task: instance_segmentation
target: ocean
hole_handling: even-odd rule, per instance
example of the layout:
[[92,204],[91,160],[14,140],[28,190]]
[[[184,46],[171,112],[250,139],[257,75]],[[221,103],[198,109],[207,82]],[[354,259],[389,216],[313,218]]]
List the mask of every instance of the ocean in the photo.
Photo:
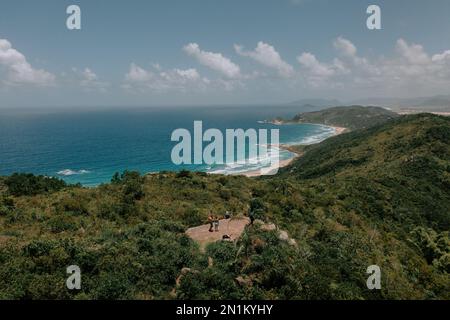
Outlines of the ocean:
[[[171,150],[178,142],[171,142],[171,133],[178,128],[185,128],[192,131],[194,121],[199,120],[203,121],[203,129],[216,128],[225,133],[225,129],[280,129],[280,144],[309,144],[319,142],[334,134],[334,129],[326,126],[306,124],[277,126],[262,121],[277,117],[290,118],[296,114],[305,110],[292,106],[223,106],[203,107],[96,108],[34,109],[0,110],[0,175],[9,175],[15,172],[24,172],[59,177],[70,183],[80,183],[86,186],[93,186],[110,181],[112,174],[126,170],[136,170],[142,173],[156,172],[165,170],[178,171],[182,169],[229,174],[246,172],[260,168],[258,164],[238,165],[234,164],[214,165],[174,165],[171,160]],[[280,150],[280,160],[289,159],[295,155],[285,150]]]

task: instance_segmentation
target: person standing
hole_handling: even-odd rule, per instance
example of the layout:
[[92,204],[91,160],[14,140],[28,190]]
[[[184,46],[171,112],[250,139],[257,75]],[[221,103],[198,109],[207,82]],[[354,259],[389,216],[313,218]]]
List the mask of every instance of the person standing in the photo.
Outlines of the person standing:
[[211,213],[208,217],[208,221],[210,225],[210,227],[208,231],[211,232],[213,232],[214,222],[214,218],[212,214]]
[[215,232],[218,232],[219,230],[219,220],[218,216],[215,216],[214,222]]
[[253,224],[255,220],[255,215],[253,211],[251,211],[249,215],[250,221],[250,225],[254,225]]

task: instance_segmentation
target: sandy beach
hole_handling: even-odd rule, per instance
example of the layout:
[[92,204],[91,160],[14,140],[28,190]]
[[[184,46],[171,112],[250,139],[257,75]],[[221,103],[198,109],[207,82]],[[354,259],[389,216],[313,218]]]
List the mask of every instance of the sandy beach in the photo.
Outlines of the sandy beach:
[[[295,155],[295,156],[289,159],[281,160],[279,162],[278,166],[274,165],[276,166],[271,167],[269,172],[272,172],[272,174],[276,174],[279,168],[282,168],[287,166],[293,162],[293,161],[302,156],[303,155],[295,151],[294,150],[291,146],[284,145],[280,145],[280,149],[288,150],[289,151],[296,154]],[[237,174],[235,175],[242,175],[248,177],[256,177],[261,176],[261,170],[252,170],[254,171],[249,171]],[[328,126],[333,128],[336,132],[332,136],[336,136],[346,132],[347,128],[342,127]],[[271,174],[267,174],[265,175],[269,175]]]
[[343,133],[348,129],[343,127],[338,127],[330,126],[335,129],[335,133],[334,136],[339,135]]
[[[277,166],[272,166],[270,169],[270,174],[264,174],[267,175],[276,174],[278,170],[277,169],[287,166],[300,156],[299,154],[296,154],[296,156],[292,158],[284,160],[279,161],[279,165]],[[248,171],[243,173],[235,174],[238,175],[242,175],[248,177],[257,177],[262,175],[261,172],[261,170],[254,170],[252,171]]]

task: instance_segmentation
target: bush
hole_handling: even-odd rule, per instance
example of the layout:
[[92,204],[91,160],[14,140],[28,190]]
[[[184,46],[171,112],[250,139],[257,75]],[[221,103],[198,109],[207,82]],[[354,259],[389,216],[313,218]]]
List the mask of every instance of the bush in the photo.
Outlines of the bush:
[[56,216],[52,218],[47,222],[47,223],[52,233],[59,233],[65,231],[75,231],[79,229],[79,228],[78,224],[72,221],[68,218],[63,216]]
[[8,197],[0,197],[0,216],[6,216],[10,214],[11,214],[15,207],[13,199]]
[[192,177],[192,173],[190,171],[186,170],[182,170],[178,172],[176,176],[178,178],[190,178]]
[[71,195],[64,196],[64,198],[59,201],[56,206],[59,213],[65,213],[73,215],[88,215],[87,200],[83,199],[81,196],[75,194]]
[[189,207],[182,215],[183,222],[189,227],[197,226],[202,224],[205,222],[201,213],[197,208],[193,207]]
[[15,173],[5,179],[5,183],[8,188],[9,194],[16,196],[30,196],[39,194],[55,192],[60,190],[67,186],[65,182],[57,178],[51,177],[41,176],[36,176],[32,174]]

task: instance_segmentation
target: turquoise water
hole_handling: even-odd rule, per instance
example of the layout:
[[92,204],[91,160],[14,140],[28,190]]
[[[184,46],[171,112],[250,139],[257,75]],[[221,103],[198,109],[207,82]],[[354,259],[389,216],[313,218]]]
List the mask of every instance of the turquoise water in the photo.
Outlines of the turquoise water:
[[[0,175],[8,175],[14,172],[27,172],[59,177],[71,183],[81,183],[87,186],[92,186],[109,181],[115,172],[121,172],[126,169],[139,171],[143,173],[166,170],[175,171],[182,169],[223,173],[237,173],[257,169],[259,165],[191,165],[175,166],[171,160],[171,150],[177,143],[170,140],[172,131],[178,128],[185,128],[192,132],[194,120],[203,120],[203,129],[216,128],[222,131],[225,137],[225,129],[280,129],[280,144],[305,144],[318,142],[335,133],[332,128],[315,125],[288,125],[278,126],[261,122],[279,116],[287,118],[303,111],[297,107],[257,107],[253,106],[237,107],[198,107],[130,108],[83,110],[78,109],[64,110],[0,110]],[[281,150],[280,160],[289,158],[293,156],[290,152]]]

